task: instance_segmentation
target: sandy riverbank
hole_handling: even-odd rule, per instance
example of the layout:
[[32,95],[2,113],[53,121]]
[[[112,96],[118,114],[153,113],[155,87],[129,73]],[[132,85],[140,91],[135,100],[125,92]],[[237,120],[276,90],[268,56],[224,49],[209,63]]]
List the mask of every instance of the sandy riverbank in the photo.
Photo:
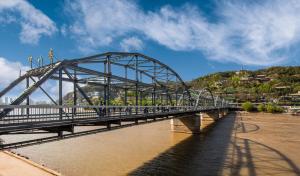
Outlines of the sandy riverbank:
[[226,159],[223,165],[223,175],[300,175],[300,151],[299,153],[300,145],[300,117],[284,114],[251,113],[241,113],[236,117],[235,124],[235,130],[233,131],[230,145],[228,146]]
[[0,154],[0,176],[58,176],[62,175],[58,173],[43,166],[33,162],[25,158],[8,151],[1,151]]

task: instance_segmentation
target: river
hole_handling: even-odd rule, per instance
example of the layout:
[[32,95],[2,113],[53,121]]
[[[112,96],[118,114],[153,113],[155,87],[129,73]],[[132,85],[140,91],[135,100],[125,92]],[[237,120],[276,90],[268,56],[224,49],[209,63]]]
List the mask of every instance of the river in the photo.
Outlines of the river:
[[179,133],[174,133],[170,131],[170,121],[168,120],[134,126],[85,136],[68,139],[42,144],[26,147],[15,150],[16,152],[28,157],[35,162],[42,164],[67,176],[87,176],[110,175],[199,175],[199,173],[213,175],[219,174],[224,164],[226,150],[230,140],[235,118],[231,116],[220,121],[214,128],[205,135],[195,135]]

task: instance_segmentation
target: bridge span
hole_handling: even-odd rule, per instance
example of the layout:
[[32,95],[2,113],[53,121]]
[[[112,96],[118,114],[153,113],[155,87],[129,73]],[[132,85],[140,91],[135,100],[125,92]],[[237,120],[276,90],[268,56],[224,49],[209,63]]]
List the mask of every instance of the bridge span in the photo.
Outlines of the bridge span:
[[[127,126],[129,121],[137,125],[141,121],[154,120],[172,118],[172,130],[180,132],[183,125],[193,133],[199,132],[199,127],[204,113],[216,120],[231,108],[228,102],[221,98],[215,96],[208,90],[191,90],[174,70],[157,60],[139,53],[110,52],[78,59],[66,59],[45,65],[40,65],[36,68],[29,70],[3,89],[0,93],[1,98],[18,86],[26,85],[26,88],[12,101],[10,105],[0,105],[0,135],[23,134],[29,134],[42,131],[50,133],[58,133],[55,137],[10,143],[3,142],[0,147],[5,148],[17,147],[64,138],[68,136],[75,136],[82,133],[74,134],[74,127],[90,125],[97,126],[103,126],[108,130],[115,126]],[[30,97],[39,89],[49,100],[52,104],[36,105],[30,105]],[[43,87],[46,84],[53,84],[57,85],[57,95]],[[72,91],[68,92],[63,92],[63,88],[66,84],[72,84]],[[200,119],[196,119],[189,116],[197,113],[201,113]],[[96,102],[93,93],[97,93]],[[67,132],[66,136],[63,132]]]

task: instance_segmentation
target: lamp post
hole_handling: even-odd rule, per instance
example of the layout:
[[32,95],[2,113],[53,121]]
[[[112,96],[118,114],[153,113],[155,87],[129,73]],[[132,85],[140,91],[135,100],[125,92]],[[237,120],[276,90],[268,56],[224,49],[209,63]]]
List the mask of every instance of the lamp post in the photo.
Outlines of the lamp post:
[[51,67],[53,64],[54,53],[52,48],[51,47],[48,54],[48,58],[49,56]]
[[30,63],[31,70],[32,68],[33,64],[32,66],[32,61],[33,57],[31,56],[29,56],[28,59],[29,64]]

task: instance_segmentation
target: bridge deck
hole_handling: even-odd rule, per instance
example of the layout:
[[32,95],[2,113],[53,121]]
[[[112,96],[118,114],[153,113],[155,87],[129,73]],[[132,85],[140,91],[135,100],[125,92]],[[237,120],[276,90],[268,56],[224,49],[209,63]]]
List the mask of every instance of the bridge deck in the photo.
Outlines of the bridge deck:
[[117,123],[123,121],[145,120],[150,119],[162,117],[166,117],[193,112],[195,111],[189,111],[185,112],[177,112],[161,113],[149,114],[127,115],[119,116],[119,115],[107,117],[102,117],[94,118],[97,116],[96,112],[94,117],[82,118],[78,118],[75,116],[76,119],[70,119],[56,120],[35,122],[15,123],[9,124],[1,126],[0,125],[0,130],[2,134],[13,132],[28,130],[46,128],[53,127],[57,127],[75,125],[79,125],[93,124],[98,125],[102,124],[104,125],[113,123]]
[[[121,122],[123,127],[129,124],[124,122],[134,122],[129,125],[135,125],[139,123],[139,121],[147,121],[148,119],[155,120],[159,120],[203,112],[214,111],[218,111],[221,109],[226,109],[229,107],[203,107],[181,106],[153,107],[149,106],[141,107],[130,107],[112,106],[108,107],[94,106],[45,106],[29,105],[31,106],[22,105],[20,106],[0,106],[0,109],[4,110],[8,108],[12,109],[5,117],[0,119],[0,135],[19,134],[25,134],[38,133],[44,131],[48,133],[57,133],[59,136],[55,136],[38,139],[23,141],[14,143],[2,144],[0,146],[2,149],[19,147],[43,142],[47,142],[63,138],[87,134],[112,129],[111,125],[115,124],[113,128],[117,126],[121,127]],[[78,132],[74,133],[74,126],[105,126],[98,129],[90,131]],[[69,133],[63,134],[64,131]]]

